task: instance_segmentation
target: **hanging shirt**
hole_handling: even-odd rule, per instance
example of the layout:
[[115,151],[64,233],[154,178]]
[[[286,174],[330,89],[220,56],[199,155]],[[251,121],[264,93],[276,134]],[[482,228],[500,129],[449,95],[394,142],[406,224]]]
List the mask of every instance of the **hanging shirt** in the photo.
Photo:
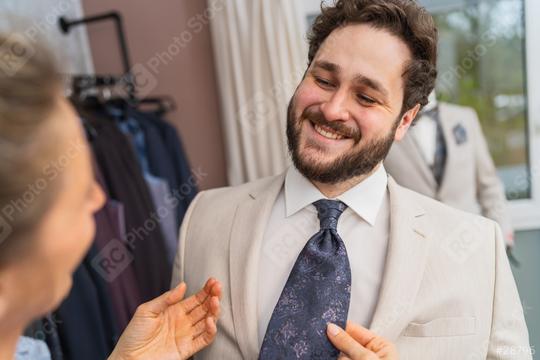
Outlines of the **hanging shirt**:
[[41,340],[34,339],[26,337],[21,337],[18,342],[15,355],[15,360],[51,360],[50,352],[45,342]]

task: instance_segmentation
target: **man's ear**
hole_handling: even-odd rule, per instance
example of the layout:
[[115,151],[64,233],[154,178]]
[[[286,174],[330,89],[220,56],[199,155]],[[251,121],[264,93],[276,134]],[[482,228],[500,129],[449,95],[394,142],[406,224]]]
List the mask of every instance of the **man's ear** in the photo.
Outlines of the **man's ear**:
[[403,115],[401,119],[398,127],[395,134],[394,140],[397,141],[401,141],[406,134],[408,130],[412,124],[418,113],[420,109],[420,104],[416,104],[416,106],[410,109]]

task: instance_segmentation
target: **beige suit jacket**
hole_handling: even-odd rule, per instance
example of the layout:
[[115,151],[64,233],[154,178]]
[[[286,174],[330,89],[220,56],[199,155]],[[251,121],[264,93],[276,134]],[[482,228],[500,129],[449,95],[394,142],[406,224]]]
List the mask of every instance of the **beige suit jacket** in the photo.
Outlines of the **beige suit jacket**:
[[[439,187],[416,142],[410,131],[401,142],[395,142],[384,163],[385,167],[390,175],[401,185],[451,206],[465,211],[483,215],[497,222],[501,227],[505,236],[513,232],[511,224],[504,190],[501,182],[498,177],[475,111],[470,108],[444,103],[439,103],[440,118],[447,149],[447,158],[442,183]],[[460,125],[466,132],[466,140],[460,144],[453,131]]]
[[[499,227],[493,221],[453,209],[431,199],[399,186],[390,177],[388,187],[391,211],[391,224],[388,255],[379,300],[370,329],[396,343],[402,360],[511,359],[532,359],[525,353],[519,357],[509,351],[529,347],[528,334],[519,297],[506,255]],[[285,174],[234,187],[200,192],[189,208],[182,226],[179,250],[173,271],[173,286],[184,280],[191,294],[200,288],[208,277],[215,277],[223,283],[222,316],[218,324],[218,334],[214,343],[194,358],[199,359],[257,359],[259,350],[257,313],[258,265],[263,237],[273,205],[284,183]]]

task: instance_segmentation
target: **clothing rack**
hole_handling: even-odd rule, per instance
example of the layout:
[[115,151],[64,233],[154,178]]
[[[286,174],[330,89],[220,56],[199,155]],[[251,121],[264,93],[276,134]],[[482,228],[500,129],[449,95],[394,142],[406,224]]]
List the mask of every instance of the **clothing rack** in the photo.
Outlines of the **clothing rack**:
[[[131,69],[131,64],[122,17],[118,10],[105,13],[86,17],[80,19],[70,20],[64,17],[59,18],[58,23],[61,30],[64,34],[68,34],[72,28],[79,25],[83,25],[111,20],[114,21],[120,48],[121,57],[124,73],[123,77],[105,76],[97,76],[83,75],[74,77],[74,81],[79,82],[74,85],[84,84],[91,86],[101,86],[113,85],[121,82],[127,87],[130,100],[136,100],[136,89],[134,83],[134,78]],[[82,90],[80,86],[77,89]]]

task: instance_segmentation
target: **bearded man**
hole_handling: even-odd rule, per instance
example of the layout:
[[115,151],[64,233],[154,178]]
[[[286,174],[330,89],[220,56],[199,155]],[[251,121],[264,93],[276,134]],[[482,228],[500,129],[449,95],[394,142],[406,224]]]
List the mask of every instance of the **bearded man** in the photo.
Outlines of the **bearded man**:
[[515,351],[521,351],[519,359],[530,359],[527,329],[515,283],[507,260],[501,230],[493,221],[459,211],[399,186],[386,172],[382,163],[393,142],[401,140],[428,99],[436,79],[437,33],[432,17],[413,0],[341,0],[325,8],[314,23],[310,37],[309,66],[290,103],[287,124],[287,140],[294,165],[283,174],[239,186],[201,192],[192,203],[182,225],[178,254],[173,275],[173,285],[185,280],[189,288],[198,288],[210,275],[223,282],[222,314],[215,343],[195,358],[204,359],[337,359],[341,351],[356,359],[343,347],[336,348],[330,336],[349,322],[365,327],[393,343],[402,359],[515,359]]

